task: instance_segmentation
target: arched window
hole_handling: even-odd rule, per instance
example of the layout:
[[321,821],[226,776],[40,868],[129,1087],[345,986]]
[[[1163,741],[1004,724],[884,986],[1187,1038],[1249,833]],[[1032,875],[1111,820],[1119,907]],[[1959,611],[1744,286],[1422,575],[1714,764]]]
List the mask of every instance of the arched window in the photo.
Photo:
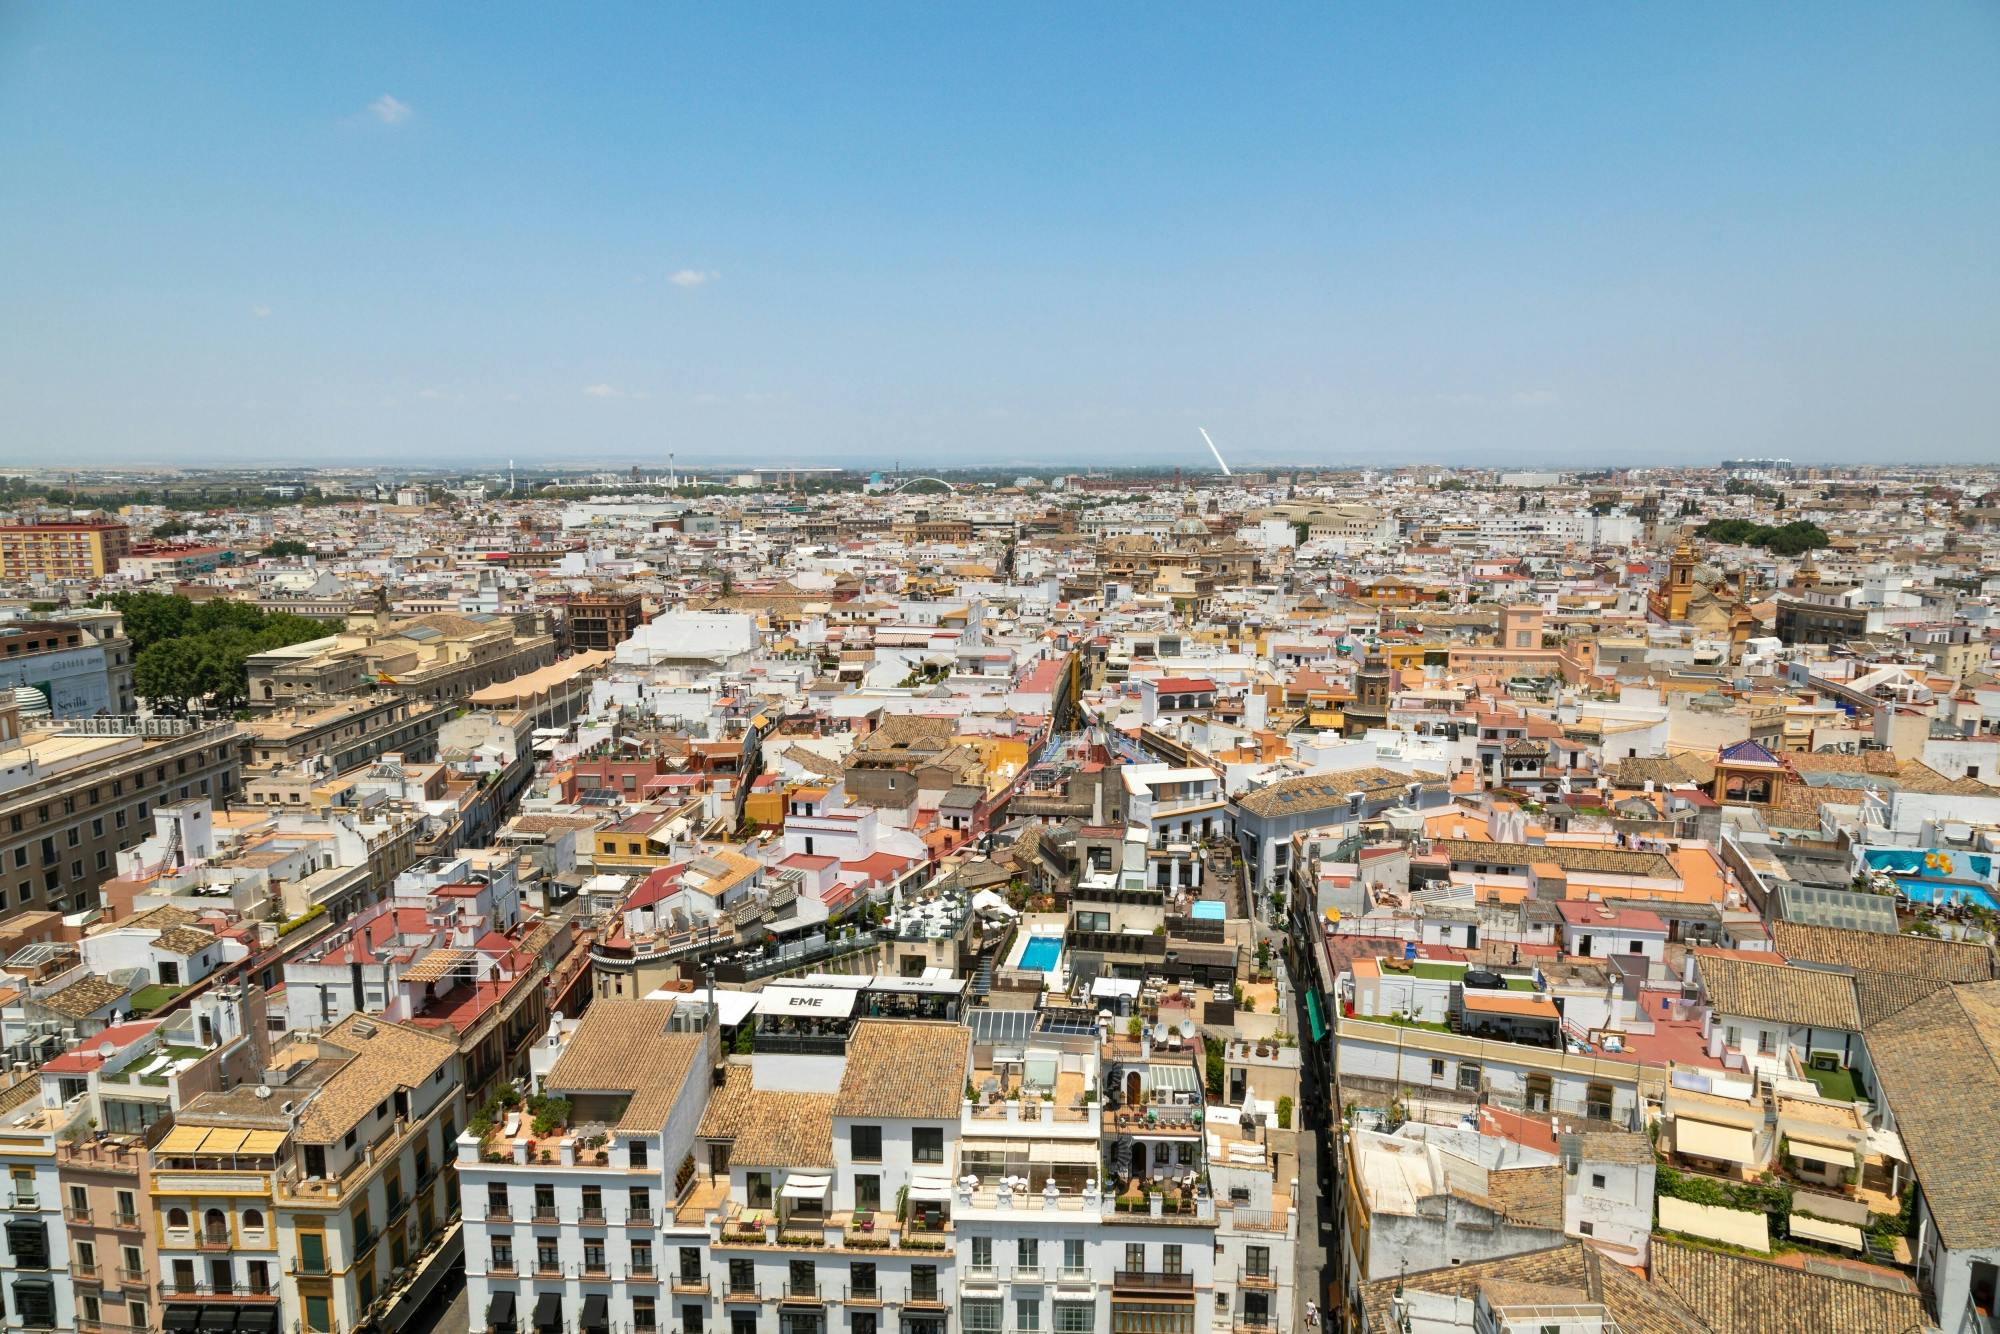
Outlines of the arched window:
[[243,1215],[243,1226],[246,1231],[261,1232],[264,1227],[264,1217],[258,1209],[246,1209]]
[[186,1210],[182,1208],[176,1207],[168,1210],[168,1226],[172,1229],[186,1229],[189,1225],[189,1216]]

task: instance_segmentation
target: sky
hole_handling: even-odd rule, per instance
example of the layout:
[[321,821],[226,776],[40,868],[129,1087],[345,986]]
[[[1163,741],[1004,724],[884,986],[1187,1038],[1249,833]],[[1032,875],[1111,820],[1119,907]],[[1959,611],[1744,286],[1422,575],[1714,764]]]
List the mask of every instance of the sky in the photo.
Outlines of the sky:
[[1990,3],[1201,5],[571,4],[104,5],[0,2],[0,465],[642,462],[1067,467],[1096,462],[1210,468],[1202,425],[1233,463],[1663,464],[1757,455],[1846,462],[2000,461],[2000,7]]

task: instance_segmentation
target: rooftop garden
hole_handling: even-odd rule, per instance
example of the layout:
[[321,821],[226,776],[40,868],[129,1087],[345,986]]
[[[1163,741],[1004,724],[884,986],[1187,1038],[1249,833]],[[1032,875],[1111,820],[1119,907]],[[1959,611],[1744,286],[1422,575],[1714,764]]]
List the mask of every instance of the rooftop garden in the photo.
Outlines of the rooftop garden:
[[147,1017],[176,997],[185,989],[181,986],[159,983],[155,983],[140,989],[132,995],[131,1018],[136,1019]]
[[1803,1073],[1816,1085],[1821,1097],[1834,1101],[1851,1103],[1859,1098],[1861,1094],[1852,1071],[1845,1068],[1823,1069],[1808,1066]]

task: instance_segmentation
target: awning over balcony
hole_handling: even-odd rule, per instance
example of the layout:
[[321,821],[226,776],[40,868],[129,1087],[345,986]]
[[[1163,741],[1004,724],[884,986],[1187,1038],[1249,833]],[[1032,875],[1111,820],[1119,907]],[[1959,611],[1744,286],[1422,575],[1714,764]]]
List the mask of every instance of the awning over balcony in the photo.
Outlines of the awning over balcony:
[[608,1299],[605,1294],[591,1294],[584,1297],[580,1325],[585,1334],[599,1334],[609,1328]]
[[1789,1217],[1788,1228],[1793,1236],[1839,1246],[1856,1251],[1863,1249],[1863,1235],[1860,1229],[1852,1225],[1826,1221],[1807,1215],[1794,1213]]
[[914,1176],[908,1189],[907,1197],[910,1201],[921,1202],[948,1202],[951,1197],[951,1182],[944,1177]]
[[1035,1140],[1030,1143],[1029,1161],[1036,1164],[1071,1164],[1095,1167],[1100,1165],[1097,1141],[1051,1141]]
[[502,1290],[494,1293],[489,1302],[487,1321],[489,1327],[497,1329],[503,1328],[510,1329],[514,1326],[516,1319],[516,1294],[512,1291]]
[[787,1178],[781,1192],[783,1198],[799,1200],[824,1200],[833,1178],[823,1175],[793,1174]]
[[244,1308],[238,1320],[237,1327],[238,1334],[275,1334],[279,1327],[278,1312],[275,1306],[254,1306]]
[[534,1315],[534,1326],[539,1331],[546,1331],[550,1334],[560,1334],[564,1327],[561,1296],[557,1293],[543,1292],[538,1295]]
[[229,1306],[211,1306],[203,1307],[198,1329],[201,1334],[232,1334],[236,1329],[240,1308]]
[[1852,1169],[1856,1163],[1854,1152],[1847,1148],[1811,1142],[1790,1136],[1787,1142],[1787,1152],[1790,1157]]
[[1675,1150],[1681,1154],[1747,1165],[1756,1165],[1755,1140],[1751,1130],[1689,1119],[1685,1116],[1677,1116],[1674,1122]]
[[200,1328],[201,1307],[192,1305],[170,1305],[166,1307],[163,1319],[163,1329],[169,1334],[190,1334]]
[[1308,988],[1305,993],[1305,1002],[1308,1016],[1310,1035],[1313,1041],[1323,1040],[1326,1034],[1324,1019],[1318,992],[1314,989]]

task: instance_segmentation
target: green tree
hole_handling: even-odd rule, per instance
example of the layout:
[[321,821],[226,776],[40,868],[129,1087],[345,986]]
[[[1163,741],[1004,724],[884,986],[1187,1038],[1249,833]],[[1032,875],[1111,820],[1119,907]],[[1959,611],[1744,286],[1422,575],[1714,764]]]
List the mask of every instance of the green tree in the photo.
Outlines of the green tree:
[[275,558],[302,558],[310,555],[310,548],[303,543],[292,539],[281,539],[272,542],[261,553],[264,557]]

